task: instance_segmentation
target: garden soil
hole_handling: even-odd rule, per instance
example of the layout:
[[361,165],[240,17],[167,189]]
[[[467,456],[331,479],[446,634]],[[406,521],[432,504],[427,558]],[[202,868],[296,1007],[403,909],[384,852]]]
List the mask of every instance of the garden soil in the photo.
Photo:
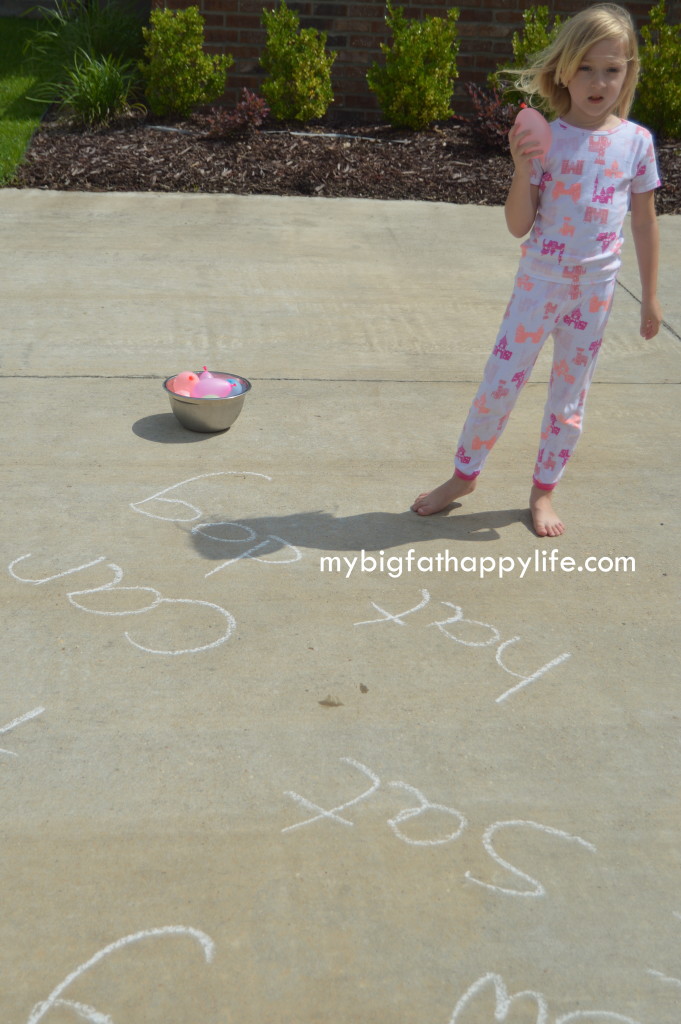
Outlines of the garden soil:
[[[404,199],[478,205],[503,205],[512,175],[512,162],[502,133],[490,145],[468,125],[446,122],[423,132],[401,132],[384,125],[330,123],[311,127],[271,125],[229,138],[216,137],[208,115],[196,116],[188,122],[159,123],[135,113],[107,129],[75,132],[57,121],[49,121],[35,137],[15,183],[21,187],[93,191],[143,191],[289,195],[349,198]],[[681,143],[663,143],[658,152],[663,186],[656,195],[658,213],[681,213]]]

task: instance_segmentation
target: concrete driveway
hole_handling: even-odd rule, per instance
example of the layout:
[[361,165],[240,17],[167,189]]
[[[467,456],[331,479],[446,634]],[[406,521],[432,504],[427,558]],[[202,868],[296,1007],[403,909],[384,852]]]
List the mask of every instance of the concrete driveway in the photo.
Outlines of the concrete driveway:
[[[590,401],[585,435],[556,500],[569,529],[558,541],[540,541],[531,530],[526,506],[550,359],[546,350],[476,493],[450,514],[422,520],[408,510],[413,497],[449,474],[454,443],[511,290],[517,248],[498,209],[434,204],[258,197],[70,193],[0,190],[1,390],[4,408],[1,771],[3,803],[0,1021],[10,1024],[442,1024],[567,1024],[572,1021],[678,1024],[681,993],[680,803],[677,595],[681,491],[675,442],[679,384],[681,219],[662,217],[664,329],[649,343],[638,337],[639,282],[630,241]],[[174,372],[203,365],[244,375],[254,383],[239,420],[224,434],[188,433],[173,418],[160,382]]]

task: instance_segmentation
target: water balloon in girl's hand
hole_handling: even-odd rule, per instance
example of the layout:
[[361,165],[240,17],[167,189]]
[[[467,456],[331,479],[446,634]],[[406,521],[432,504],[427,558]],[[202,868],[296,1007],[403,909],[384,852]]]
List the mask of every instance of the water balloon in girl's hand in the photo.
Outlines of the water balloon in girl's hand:
[[551,145],[552,138],[551,129],[547,121],[538,110],[530,107],[523,107],[516,116],[515,123],[519,131],[524,131],[529,130],[531,133],[530,137],[538,143],[538,147],[541,151],[540,155],[545,157]]

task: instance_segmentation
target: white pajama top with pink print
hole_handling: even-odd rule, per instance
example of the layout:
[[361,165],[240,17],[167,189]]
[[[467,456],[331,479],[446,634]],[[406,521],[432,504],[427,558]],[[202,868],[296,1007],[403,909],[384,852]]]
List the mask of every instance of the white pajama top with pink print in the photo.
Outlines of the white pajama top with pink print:
[[532,277],[558,282],[567,282],[578,265],[581,282],[586,285],[614,279],[621,265],[622,227],[630,202],[630,192],[641,193],[653,190],[661,184],[658,172],[652,137],[648,129],[629,121],[622,121],[613,129],[596,132],[571,126],[559,118],[551,123],[552,144],[543,162],[535,159],[531,181],[547,196],[541,195],[536,220],[530,237],[522,247],[521,271]]

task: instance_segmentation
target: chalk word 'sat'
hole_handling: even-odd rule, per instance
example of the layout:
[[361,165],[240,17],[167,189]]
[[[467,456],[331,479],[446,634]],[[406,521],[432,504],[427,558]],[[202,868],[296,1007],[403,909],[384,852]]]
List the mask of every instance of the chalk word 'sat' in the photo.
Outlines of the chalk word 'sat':
[[[392,781],[387,784],[394,789],[411,795],[417,801],[416,805],[404,808],[386,822],[396,837],[410,846],[436,846],[448,844],[461,836],[468,825],[466,817],[460,810],[430,801],[419,789],[403,781]],[[485,830],[482,840],[482,845],[490,858],[527,887],[522,889],[496,885],[477,878],[466,870],[464,878],[497,893],[522,897],[542,897],[547,893],[542,883],[513,865],[498,854],[492,841],[495,834],[502,829],[517,828],[528,828],[541,833],[575,843],[591,852],[596,852],[596,847],[582,838],[559,829],[533,821],[513,819],[495,822]],[[372,797],[380,788],[381,780],[370,768],[355,759],[343,757],[340,762],[350,765],[368,778],[371,784],[368,788],[354,798],[328,809],[294,791],[286,791],[285,795],[313,816],[282,829],[284,834],[324,820],[351,828],[355,824],[344,814],[348,809]],[[417,839],[410,837],[403,827],[405,823],[429,812],[447,816],[454,820],[455,827],[444,835],[426,839]]]

